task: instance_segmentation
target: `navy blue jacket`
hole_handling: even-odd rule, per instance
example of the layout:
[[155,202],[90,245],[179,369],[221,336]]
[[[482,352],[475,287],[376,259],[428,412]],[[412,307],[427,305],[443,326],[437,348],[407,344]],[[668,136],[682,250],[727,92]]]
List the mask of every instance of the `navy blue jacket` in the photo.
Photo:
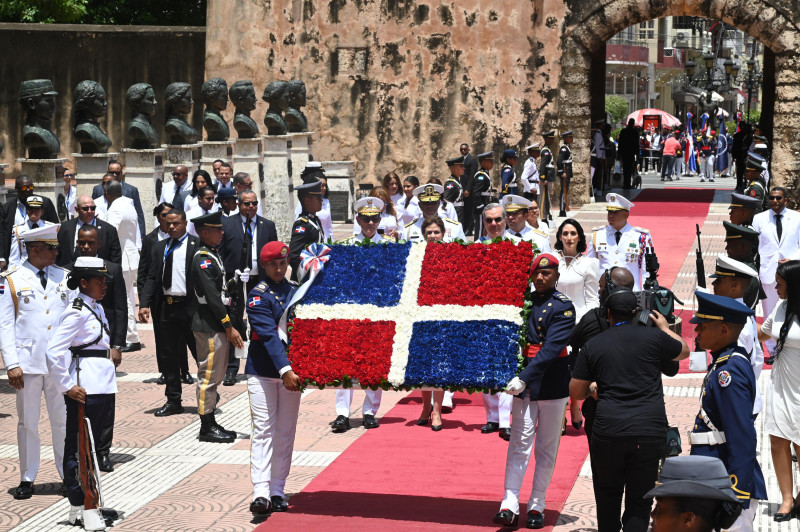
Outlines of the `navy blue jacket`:
[[549,400],[569,397],[569,387],[570,375],[568,357],[561,356],[569,342],[570,333],[575,324],[575,308],[569,297],[555,290],[542,294],[535,292],[531,294],[532,309],[528,319],[527,339],[530,345],[541,345],[540,349],[534,358],[526,358],[526,366],[519,375],[520,379],[526,383],[526,389],[518,396],[523,398],[527,395],[532,400]]
[[251,338],[245,370],[245,374],[266,377],[280,378],[279,370],[284,367],[290,365],[285,345],[278,336],[278,324],[286,306],[297,288],[297,284],[286,279],[277,284],[270,280],[259,282],[250,292],[247,299],[247,312],[251,328]]
[[[764,478],[757,457],[757,437],[752,410],[756,392],[755,376],[747,354],[744,349],[733,344],[717,353],[712,353],[714,361],[705,380],[701,400],[702,408],[715,428],[725,433],[726,443],[721,445],[692,445],[690,454],[717,457],[724,463],[732,481],[734,491],[744,508],[749,508],[750,499],[768,500]],[[702,416],[698,415],[692,432],[701,433],[711,431]]]
[[518,187],[513,167],[509,163],[504,163],[501,170],[501,191],[500,198],[508,194],[518,194]]

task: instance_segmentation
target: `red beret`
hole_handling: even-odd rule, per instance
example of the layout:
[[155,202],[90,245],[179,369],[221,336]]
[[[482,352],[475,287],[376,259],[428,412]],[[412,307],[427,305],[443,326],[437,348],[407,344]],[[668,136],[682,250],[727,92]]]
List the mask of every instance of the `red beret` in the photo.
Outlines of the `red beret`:
[[260,259],[263,261],[269,261],[278,259],[287,258],[289,254],[289,247],[279,241],[271,241],[263,246],[260,253]]
[[532,272],[538,269],[551,268],[557,269],[559,265],[558,259],[554,255],[545,253],[537,256],[532,263],[530,271]]

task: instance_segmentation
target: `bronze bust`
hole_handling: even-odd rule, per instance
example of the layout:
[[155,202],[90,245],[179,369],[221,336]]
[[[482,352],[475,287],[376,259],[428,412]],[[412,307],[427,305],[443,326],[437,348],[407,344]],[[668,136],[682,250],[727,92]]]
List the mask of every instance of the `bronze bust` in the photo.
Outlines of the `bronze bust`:
[[306,105],[306,91],[305,82],[298,80],[292,80],[287,83],[288,105],[284,118],[289,132],[307,132],[307,120],[300,108]]
[[235,111],[233,124],[238,134],[238,138],[255,138],[260,134],[256,123],[250,116],[250,112],[256,109],[256,96],[252,82],[248,80],[234,82],[230,87],[229,94],[230,98],[235,107]]
[[166,120],[165,129],[167,136],[167,143],[171,145],[191,144],[196,142],[198,135],[197,131],[189,124],[186,118],[192,111],[192,100],[191,87],[189,83],[177,82],[167,86],[165,93],[165,108]]
[[87,80],[79,83],[76,87],[74,93],[74,107],[75,111],[74,134],[81,147],[81,153],[85,154],[98,153],[107,153],[112,141],[100,127],[98,119],[106,115],[107,107],[106,93],[102,86],[95,81]]
[[287,126],[281,114],[288,108],[287,82],[283,81],[273,81],[266,86],[262,99],[268,103],[269,107],[264,120],[269,135],[283,135],[287,133]]
[[130,120],[127,127],[128,135],[128,147],[134,149],[153,149],[158,147],[158,139],[156,131],[152,125],[152,115],[155,111],[156,101],[154,91],[151,85],[144,83],[137,83],[128,88],[126,95],[126,101],[130,111]]
[[60,150],[60,142],[54,133],[50,129],[50,123],[55,111],[55,97],[58,93],[53,88],[52,81],[44,79],[21,81],[19,101],[26,114],[25,123],[23,127],[23,145],[27,150],[29,159],[52,159],[57,158]]
[[221,78],[211,78],[202,85],[201,92],[201,99],[205,105],[205,109],[203,119],[203,126],[206,132],[209,141],[227,141],[230,133],[228,124],[222,116],[221,111],[227,108],[228,100],[228,89],[225,80]]

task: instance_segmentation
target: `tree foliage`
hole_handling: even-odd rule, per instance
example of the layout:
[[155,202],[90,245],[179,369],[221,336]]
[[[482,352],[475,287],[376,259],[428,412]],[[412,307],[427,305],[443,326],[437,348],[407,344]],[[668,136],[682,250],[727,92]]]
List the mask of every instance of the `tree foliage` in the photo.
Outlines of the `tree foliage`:
[[628,104],[627,100],[619,96],[613,95],[605,95],[605,111],[611,118],[611,122],[612,126],[616,126],[620,124],[628,114]]
[[45,23],[79,23],[87,14],[87,8],[88,0],[1,0],[0,5],[0,22]]
[[0,0],[0,22],[43,23],[60,23],[129,25],[205,26],[207,0],[178,0],[171,2],[158,0]]

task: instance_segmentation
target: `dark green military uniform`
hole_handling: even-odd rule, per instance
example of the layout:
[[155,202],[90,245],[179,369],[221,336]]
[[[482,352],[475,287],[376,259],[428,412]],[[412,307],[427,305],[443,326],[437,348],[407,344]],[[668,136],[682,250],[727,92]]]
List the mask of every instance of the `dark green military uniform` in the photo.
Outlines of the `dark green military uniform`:
[[[300,254],[307,246],[311,244],[324,242],[324,233],[319,220],[315,214],[308,213],[304,208],[300,215],[293,224],[291,232],[289,262],[292,269],[291,276],[291,281],[297,281],[297,276],[299,265],[301,261]],[[321,195],[321,184],[323,183],[312,174],[305,183],[294,188],[298,193],[298,199],[301,200],[303,195]]]

